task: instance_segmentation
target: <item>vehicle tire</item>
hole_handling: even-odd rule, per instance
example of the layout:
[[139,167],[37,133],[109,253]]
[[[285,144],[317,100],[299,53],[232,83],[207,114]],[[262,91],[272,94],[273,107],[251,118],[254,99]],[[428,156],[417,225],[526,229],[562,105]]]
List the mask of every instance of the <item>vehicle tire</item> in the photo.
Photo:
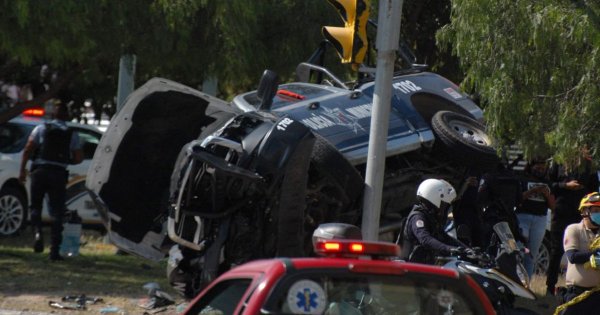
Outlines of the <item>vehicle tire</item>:
[[286,167],[285,174],[279,184],[280,188],[277,209],[273,213],[273,220],[277,223],[276,230],[277,239],[276,250],[276,255],[286,257],[298,257],[307,255],[306,249],[307,235],[312,235],[312,230],[307,230],[303,223],[307,213],[306,208],[308,175],[308,171],[310,163],[310,150],[314,143],[313,139],[307,140],[313,135],[310,135],[296,147],[289,160]]
[[544,237],[537,256],[534,274],[538,274],[545,275],[548,269],[550,255],[550,251],[551,245],[549,236],[546,234]]
[[309,185],[309,192],[314,192],[319,191],[321,199],[326,198],[329,205],[327,213],[323,213],[325,222],[330,222],[334,220],[345,223],[358,224],[360,219],[360,211],[361,207],[360,203],[364,190],[364,179],[354,166],[331,144],[327,140],[316,134],[316,140],[313,149],[311,160],[311,168],[315,173],[311,174]]
[[484,126],[475,120],[462,114],[449,111],[439,111],[433,117],[431,121],[432,128],[438,140],[444,145],[439,149],[449,157],[463,165],[470,167],[482,169],[488,169],[496,166],[499,160],[491,139],[488,135]]
[[0,235],[13,235],[19,232],[25,225],[27,218],[27,200],[25,195],[15,187],[10,186],[3,188],[0,192]]

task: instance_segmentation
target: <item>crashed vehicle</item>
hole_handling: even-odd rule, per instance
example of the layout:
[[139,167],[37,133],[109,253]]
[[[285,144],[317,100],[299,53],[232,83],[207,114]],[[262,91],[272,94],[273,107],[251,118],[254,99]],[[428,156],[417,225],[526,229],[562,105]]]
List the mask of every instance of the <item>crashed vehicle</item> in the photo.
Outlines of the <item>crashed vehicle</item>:
[[[159,78],[152,79],[131,94],[122,109],[112,120],[99,145],[87,178],[87,185],[103,218],[111,240],[122,250],[153,259],[162,259],[171,244],[176,243],[170,254],[180,257],[178,267],[170,271],[171,281],[190,297],[223,271],[253,259],[278,256],[302,256],[311,254],[310,235],[319,224],[325,222],[360,223],[375,80],[373,75],[364,75],[356,82],[344,82],[322,65],[311,61],[299,65],[296,71],[298,82],[279,84],[276,73],[266,70],[257,90],[242,94],[227,102],[175,82]],[[394,72],[382,209],[381,226],[395,223],[409,212],[419,182],[428,177],[444,178],[459,186],[466,172],[486,170],[496,165],[498,159],[490,138],[486,133],[481,109],[452,82],[419,66],[414,66]]]

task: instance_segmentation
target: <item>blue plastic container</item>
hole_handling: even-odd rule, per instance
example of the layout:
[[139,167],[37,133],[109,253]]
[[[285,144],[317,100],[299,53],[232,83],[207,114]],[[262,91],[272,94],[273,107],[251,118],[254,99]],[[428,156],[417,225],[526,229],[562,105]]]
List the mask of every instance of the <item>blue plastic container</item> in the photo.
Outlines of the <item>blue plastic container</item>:
[[81,232],[82,231],[81,218],[75,212],[63,226],[62,240],[59,251],[61,256],[66,257],[70,257],[79,255]]

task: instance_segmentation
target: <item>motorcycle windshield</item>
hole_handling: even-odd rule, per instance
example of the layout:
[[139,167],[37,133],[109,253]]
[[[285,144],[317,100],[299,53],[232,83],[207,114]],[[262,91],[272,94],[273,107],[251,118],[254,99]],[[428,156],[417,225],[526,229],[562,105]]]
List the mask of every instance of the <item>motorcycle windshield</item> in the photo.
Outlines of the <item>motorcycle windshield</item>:
[[507,222],[499,222],[493,226],[494,231],[495,231],[502,243],[504,248],[510,253],[518,250],[517,244],[515,239],[513,235]]

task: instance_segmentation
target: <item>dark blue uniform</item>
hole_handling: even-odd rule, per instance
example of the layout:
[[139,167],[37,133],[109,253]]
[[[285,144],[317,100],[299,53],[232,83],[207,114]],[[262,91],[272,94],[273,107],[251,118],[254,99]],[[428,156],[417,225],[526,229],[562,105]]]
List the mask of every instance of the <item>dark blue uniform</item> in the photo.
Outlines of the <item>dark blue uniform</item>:
[[446,234],[443,229],[444,222],[440,222],[421,205],[416,205],[409,214],[404,233],[404,239],[402,248],[404,259],[413,262],[432,264],[435,262],[435,256],[444,255],[449,255],[454,248],[459,247],[466,247],[466,245]]

